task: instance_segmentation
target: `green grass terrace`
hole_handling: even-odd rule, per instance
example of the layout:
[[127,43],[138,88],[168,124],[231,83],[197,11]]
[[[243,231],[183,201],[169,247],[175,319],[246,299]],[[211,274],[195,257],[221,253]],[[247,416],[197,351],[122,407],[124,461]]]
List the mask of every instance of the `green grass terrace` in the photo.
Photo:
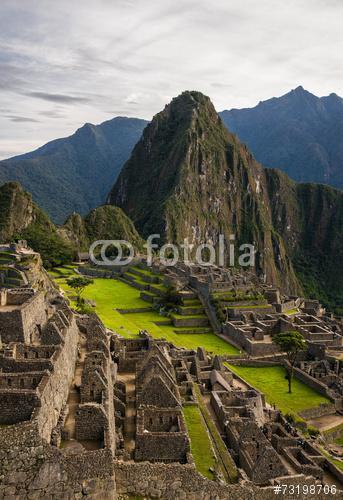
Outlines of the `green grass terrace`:
[[301,411],[319,406],[322,403],[329,403],[329,400],[312,389],[305,384],[293,377],[292,386],[292,393],[288,394],[288,384],[285,378],[285,370],[283,366],[267,366],[261,367],[239,366],[227,364],[228,368],[241,377],[249,384],[261,392],[265,394],[266,400],[271,405],[275,404],[278,409],[284,414],[295,414],[299,415]]
[[[169,318],[161,315],[155,309],[145,310],[153,305],[140,297],[140,291],[132,286],[116,279],[95,278],[93,283],[86,288],[83,297],[97,304],[94,309],[106,326],[124,337],[128,338],[136,336],[140,330],[146,330],[155,338],[164,338],[178,347],[189,349],[196,349],[200,346],[204,348],[210,353],[224,355],[238,355],[239,351],[233,346],[213,333],[210,329],[209,333],[202,333],[202,328],[175,327]],[[73,304],[74,291],[68,287],[66,280],[75,274],[72,265],[53,270],[50,274]],[[117,310],[141,309],[143,311],[122,313]],[[152,283],[152,287],[157,287],[162,290],[166,288],[161,284]],[[145,269],[142,274],[156,276]]]
[[213,450],[211,441],[204,421],[198,406],[192,405],[194,406],[184,406],[183,411],[190,440],[191,446],[191,451],[198,471],[204,476],[210,479],[213,479],[213,473],[210,469],[214,470],[216,467],[216,458]]

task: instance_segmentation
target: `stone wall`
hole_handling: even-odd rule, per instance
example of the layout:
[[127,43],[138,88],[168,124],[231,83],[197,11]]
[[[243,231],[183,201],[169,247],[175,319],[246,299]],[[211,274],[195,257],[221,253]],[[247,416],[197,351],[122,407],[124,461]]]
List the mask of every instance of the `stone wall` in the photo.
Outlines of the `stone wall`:
[[335,413],[336,411],[335,405],[330,403],[326,404],[321,403],[319,406],[301,411],[299,415],[306,420],[307,420],[319,417],[326,415],[330,415]]
[[182,412],[180,409],[171,410],[151,408],[137,410],[137,425],[135,455],[136,460],[143,460],[169,462],[178,462],[185,463],[189,449],[189,443]]
[[0,412],[0,424],[15,424],[22,421],[30,419],[35,408],[39,407],[40,401],[38,395],[34,390],[30,391],[21,391],[9,392],[1,391],[0,400],[1,409]]
[[0,308],[0,334],[2,341],[6,343],[13,342],[21,342],[30,343],[31,337],[37,329],[37,325],[42,325],[46,322],[47,314],[45,306],[44,297],[42,293],[37,293],[33,297],[31,293],[29,300],[22,305],[13,305],[13,309],[9,310]]
[[41,396],[41,400],[42,406],[39,411],[38,418],[39,429],[41,436],[49,442],[52,429],[56,426],[60,412],[67,399],[70,385],[74,375],[74,371],[77,354],[77,347],[79,331],[73,316],[70,325],[66,332],[64,340],[64,344],[54,364],[54,369],[49,378],[46,386]]
[[76,435],[76,440],[86,440],[103,441],[105,429],[108,427],[108,419],[106,414],[101,405],[89,403],[78,406],[75,417]]
[[298,379],[303,382],[308,386],[315,390],[317,392],[326,397],[332,401],[334,401],[331,393],[327,386],[321,382],[300,369],[295,367],[294,370],[294,376]]
[[0,355],[0,369],[4,372],[14,373],[19,372],[31,372],[49,370],[50,372],[53,368],[53,364],[51,360],[37,359],[29,359],[31,360],[22,359],[18,360],[13,358],[1,357]]
[[9,305],[21,305],[30,300],[34,295],[34,290],[30,289],[16,289],[14,290],[7,290],[5,291],[6,297],[6,304]]
[[21,314],[19,309],[14,311],[0,311],[0,336],[3,342],[7,343],[14,341],[21,342],[25,341],[24,336]]
[[60,450],[48,444],[39,438],[37,426],[33,423],[25,422],[14,426],[0,427],[0,498],[17,499],[75,499],[87,496],[92,499],[105,500],[114,500],[116,496],[113,458],[109,450],[102,450],[90,451],[74,455],[66,455]]
[[[115,470],[117,493],[125,498],[139,497],[152,498],[159,498],[163,500],[246,500],[250,499],[259,500],[275,500],[275,494],[272,487],[259,488],[250,482],[246,481],[236,484],[224,484],[208,480],[197,472],[192,464],[181,465],[177,464],[153,464],[145,462],[139,463],[133,463],[115,462]],[[291,478],[293,485],[313,484],[313,478],[309,478],[299,475]],[[323,500],[322,494],[308,494],[306,500]],[[294,500],[294,496],[287,493],[282,495],[282,500]],[[277,484],[289,484],[285,477]],[[338,493],[335,498],[341,498]]]
[[278,348],[271,342],[267,343],[262,341],[259,342],[250,340],[244,332],[229,324],[223,324],[223,332],[226,337],[236,345],[240,346],[242,348],[249,354],[253,356],[261,356],[275,354],[279,352]]
[[30,338],[36,330],[38,325],[43,326],[47,319],[47,314],[45,302],[43,293],[39,293],[33,297],[21,307],[22,322],[24,334],[24,341],[29,344]]

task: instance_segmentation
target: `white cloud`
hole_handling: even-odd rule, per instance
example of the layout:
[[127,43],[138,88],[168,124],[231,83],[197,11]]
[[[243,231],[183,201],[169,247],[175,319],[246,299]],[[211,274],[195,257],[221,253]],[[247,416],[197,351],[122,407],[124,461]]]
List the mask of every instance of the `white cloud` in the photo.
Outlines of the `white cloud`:
[[[0,114],[0,158],[9,152],[20,153],[56,137],[68,135],[85,122],[95,123],[108,119],[109,113],[150,118],[163,107],[170,98],[187,89],[200,90],[211,97],[217,109],[252,106],[261,100],[282,94],[300,85],[320,96],[335,92],[343,95],[341,55],[343,51],[343,38],[341,34],[341,20],[343,16],[343,3],[335,0],[243,0],[220,0],[211,3],[204,0],[115,0],[84,0],[52,2],[48,0],[17,1],[2,0],[0,6],[0,107],[9,111]],[[14,120],[8,116],[26,118]]]

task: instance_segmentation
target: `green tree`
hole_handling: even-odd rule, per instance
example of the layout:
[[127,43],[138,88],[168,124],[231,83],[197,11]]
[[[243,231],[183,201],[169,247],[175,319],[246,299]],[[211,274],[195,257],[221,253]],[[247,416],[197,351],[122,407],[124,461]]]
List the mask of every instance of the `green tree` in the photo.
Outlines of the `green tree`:
[[287,373],[286,377],[288,381],[288,392],[291,393],[292,391],[292,380],[294,371],[294,367],[297,360],[298,353],[306,349],[306,344],[302,334],[296,331],[287,331],[274,335],[273,342],[279,347],[281,351],[286,353],[288,362],[286,369]]
[[62,239],[54,229],[50,227],[45,227],[38,222],[30,224],[20,235],[15,235],[15,239],[22,239],[27,240],[29,246],[34,250],[40,254],[45,268],[49,269],[63,265],[72,262],[75,255],[75,250],[72,246]]
[[77,277],[68,278],[67,283],[69,287],[75,290],[77,298],[77,308],[81,308],[83,304],[82,299],[82,294],[87,286],[88,286],[94,282],[92,279],[85,277],[81,276],[77,276]]

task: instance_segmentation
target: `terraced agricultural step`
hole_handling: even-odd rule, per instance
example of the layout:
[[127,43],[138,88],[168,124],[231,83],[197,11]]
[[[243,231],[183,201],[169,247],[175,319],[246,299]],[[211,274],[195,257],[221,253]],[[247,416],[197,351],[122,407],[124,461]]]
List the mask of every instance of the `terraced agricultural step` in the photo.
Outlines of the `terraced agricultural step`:
[[170,319],[166,318],[164,320],[156,321],[154,323],[155,325],[160,326],[168,326],[172,325],[172,321]]
[[124,309],[116,308],[115,310],[118,312],[122,314],[126,314],[141,313],[150,312],[154,309],[151,307],[144,307],[139,308],[131,308]]
[[189,299],[181,297],[182,303],[185,307],[197,306],[201,306],[202,305],[199,299],[195,298],[196,299]]
[[178,311],[180,315],[185,316],[192,316],[205,313],[204,312],[204,309],[202,305],[201,304],[198,306],[182,306],[178,308]]
[[5,283],[5,282],[2,284],[0,284],[0,289],[3,288],[13,289],[18,288],[18,286],[14,284]]
[[263,307],[264,306],[268,306],[268,304],[266,301],[246,300],[248,301],[240,300],[234,301],[222,300],[218,301],[220,302],[221,307],[244,307],[255,306],[259,306]]
[[142,283],[136,280],[135,279],[134,277],[127,273],[125,273],[122,277],[122,279],[126,280],[125,282],[130,285],[140,290],[148,290],[149,288],[149,284],[147,283]]
[[198,299],[197,295],[196,293],[191,291],[192,290],[182,290],[184,291],[180,292],[180,297],[181,295],[182,299]]
[[237,310],[245,312],[255,312],[259,314],[268,314],[275,313],[275,308],[271,305],[250,305],[252,306],[240,305],[234,306],[230,305],[230,306],[226,308],[229,310]]
[[149,285],[149,291],[155,294],[163,297],[166,293],[166,289],[164,288],[158,288],[158,287],[153,285]]
[[173,323],[175,327],[205,327],[209,325],[209,321],[207,317],[205,316],[198,316],[200,317],[194,316],[182,316],[171,315],[171,318]]
[[150,291],[143,291],[140,293],[140,297],[141,299],[146,301],[147,302],[155,303],[159,301],[160,300],[160,296],[158,296],[149,292]]
[[202,327],[204,328],[198,327],[194,327],[196,328],[178,328],[174,329],[174,333],[179,334],[207,334],[212,333],[212,329],[210,328]]
[[136,268],[130,268],[130,274],[132,274],[138,277],[143,281],[147,283],[154,283],[158,284],[162,281],[160,277],[152,274],[150,275]]
[[149,285],[145,286],[141,285],[133,280],[131,281],[124,277],[126,276],[120,276],[122,277],[118,277],[118,280],[123,282],[139,290],[146,290]]
[[0,257],[0,265],[8,265],[13,263],[14,262],[10,259],[6,257]]

